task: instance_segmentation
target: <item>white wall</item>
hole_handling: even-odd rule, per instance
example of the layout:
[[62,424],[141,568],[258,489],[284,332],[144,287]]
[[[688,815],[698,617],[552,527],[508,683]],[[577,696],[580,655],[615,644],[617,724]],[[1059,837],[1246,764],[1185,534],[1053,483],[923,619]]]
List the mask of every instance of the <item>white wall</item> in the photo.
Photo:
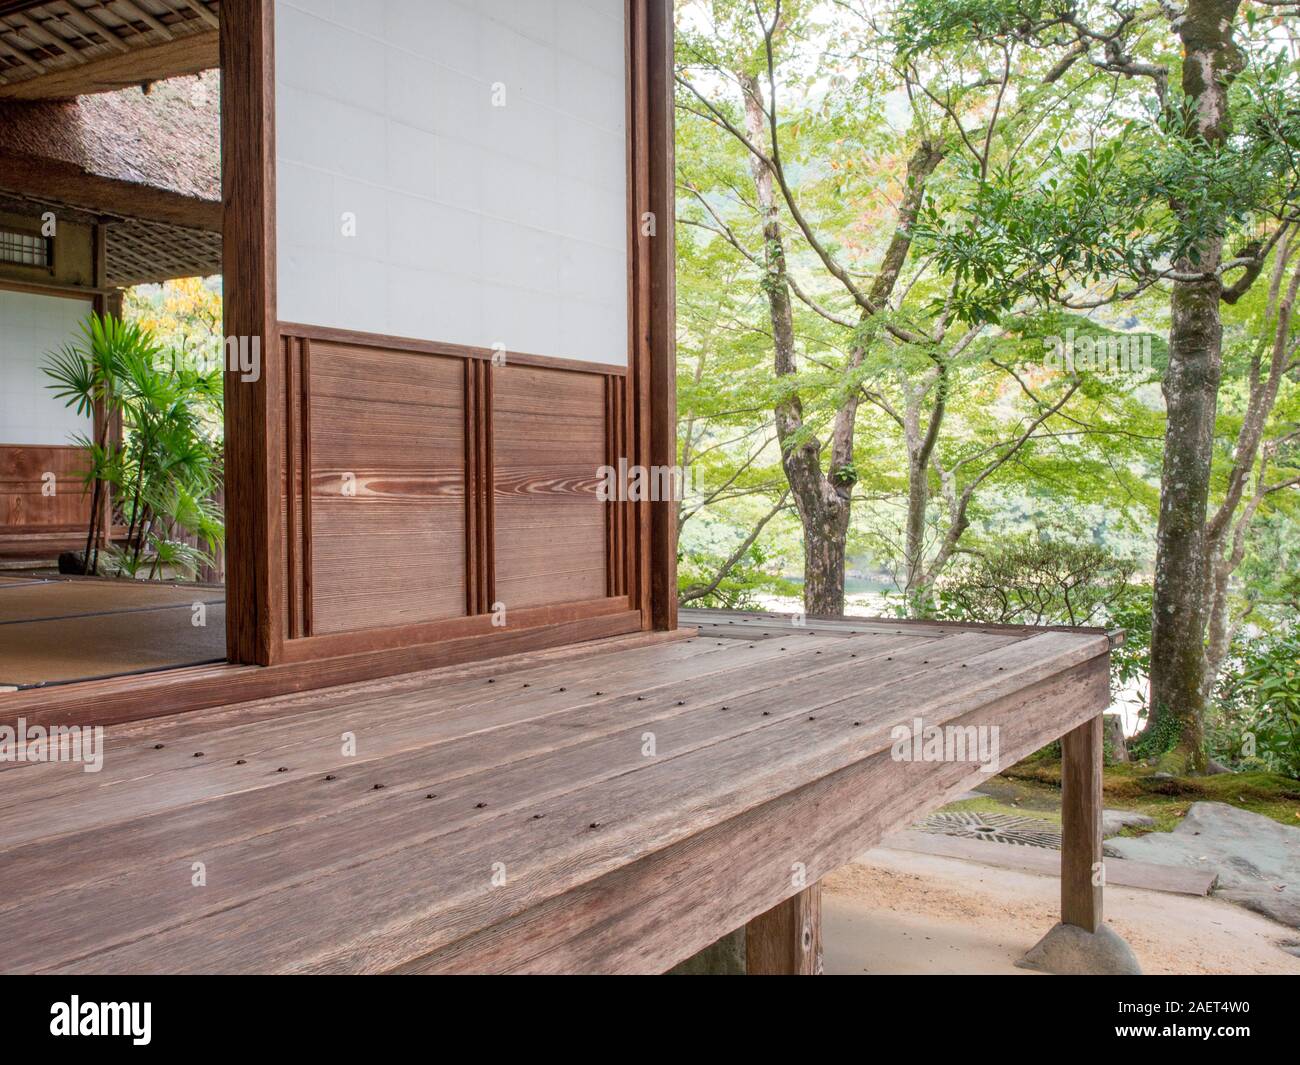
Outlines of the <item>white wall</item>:
[[92,310],[92,301],[33,294],[0,289],[0,444],[35,445],[71,444],[77,433],[89,435],[91,430],[89,418],[80,418],[47,388],[50,380],[41,370],[46,354],[81,336],[81,326]]
[[[627,239],[623,0],[276,0],[277,221],[279,316],[282,320],[539,354],[626,364]],[[342,235],[344,211],[356,214],[356,236]],[[505,106],[493,106],[493,86],[505,87]]]

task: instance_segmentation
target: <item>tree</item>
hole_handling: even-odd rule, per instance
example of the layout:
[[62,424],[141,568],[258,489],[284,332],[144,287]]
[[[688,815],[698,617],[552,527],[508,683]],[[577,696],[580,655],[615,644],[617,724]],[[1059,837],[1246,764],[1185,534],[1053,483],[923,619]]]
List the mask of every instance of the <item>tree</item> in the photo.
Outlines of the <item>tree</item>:
[[1294,228],[1289,226],[1274,251],[1269,283],[1261,305],[1252,311],[1241,328],[1244,365],[1227,390],[1217,438],[1232,440],[1231,452],[1218,479],[1217,503],[1205,524],[1206,560],[1203,594],[1208,605],[1207,637],[1202,683],[1206,699],[1210,697],[1239,626],[1254,611],[1255,603],[1247,596],[1245,606],[1234,616],[1231,600],[1231,579],[1245,558],[1254,521],[1300,487],[1300,394],[1295,377],[1300,368],[1299,343],[1294,319],[1295,303],[1300,287],[1300,258],[1295,254]]
[[[971,319],[993,314],[1025,297],[1066,307],[1087,308],[1136,298],[1156,286],[1168,287],[1170,305],[1169,358],[1163,381],[1166,416],[1155,568],[1149,728],[1172,740],[1169,767],[1204,768],[1205,644],[1210,611],[1202,576],[1210,565],[1207,519],[1214,454],[1213,441],[1222,363],[1222,310],[1249,292],[1273,249],[1297,215],[1295,65],[1284,38],[1240,15],[1240,0],[1189,0],[1182,10],[1169,3],[1075,3],[1068,0],[913,0],[903,6],[898,35],[904,56],[950,56],[954,48],[1003,52],[1032,47],[1051,65],[1043,81],[1061,89],[1041,102],[1042,120],[1068,95],[1083,136],[1025,136],[997,167],[973,176],[961,220],[929,218],[922,223],[942,264],[959,275],[963,313]],[[1279,16],[1293,16],[1294,4],[1272,5]]]
[[[864,403],[896,422],[907,455],[906,514],[900,548],[905,561],[904,589],[919,610],[968,526],[973,494],[1018,453],[1071,398],[1072,385],[1047,398],[1025,389],[1034,414],[1007,437],[945,469],[938,448],[960,367],[985,322],[955,332],[956,304],[929,305],[929,296],[947,284],[912,256],[914,227],[935,178],[958,138],[959,111],[878,55],[883,40],[868,10],[843,8],[831,26],[816,22],[816,4],[754,4],[735,1],[707,5],[712,24],[679,34],[678,105],[686,138],[707,145],[698,159],[679,151],[679,188],[689,201],[681,220],[729,244],[758,277],[766,314],[761,328],[770,346],[775,387],[769,393],[782,466],[803,531],[805,609],[814,615],[843,613],[846,554],[855,497],[865,475],[855,457]],[[927,525],[937,490],[949,522],[937,545],[927,544]],[[905,129],[892,131],[887,116],[897,90],[912,97]],[[882,187],[892,200],[886,211],[875,210]],[[819,80],[831,78],[836,93],[819,93]],[[716,133],[715,142],[703,142],[696,126]]]

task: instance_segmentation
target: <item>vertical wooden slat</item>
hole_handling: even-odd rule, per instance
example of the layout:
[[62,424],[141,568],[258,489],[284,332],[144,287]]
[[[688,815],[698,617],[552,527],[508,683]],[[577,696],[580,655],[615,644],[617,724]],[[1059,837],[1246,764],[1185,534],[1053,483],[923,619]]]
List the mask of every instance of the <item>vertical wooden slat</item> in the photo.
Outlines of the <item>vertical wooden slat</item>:
[[[605,530],[606,596],[617,595],[617,541],[616,530],[618,502],[616,494],[613,499],[607,500],[604,505]],[[617,450],[616,413],[614,396],[615,384],[613,375],[605,375],[603,379],[603,410],[605,439],[604,450],[604,464],[617,470]]]
[[818,975],[822,973],[821,906],[821,883],[817,882],[749,922],[746,927],[746,970],[748,975]]
[[243,381],[237,368],[225,373],[225,457],[227,532],[227,650],[232,662],[269,665],[279,659],[283,635],[281,505],[282,452],[281,360],[276,317],[273,0],[227,0],[222,5],[220,36],[222,100],[224,336],[243,339],[260,344],[260,371],[255,380]]
[[[648,0],[647,47],[647,113],[649,172],[648,205],[656,220],[655,235],[648,238],[650,267],[648,307],[649,465],[664,468],[676,467],[675,300],[675,267],[674,36],[672,0]],[[649,554],[651,571],[649,596],[650,626],[658,630],[676,629],[678,595],[676,569],[677,508],[673,500],[664,500],[650,505]]]
[[1102,830],[1101,826],[1103,719],[1098,715],[1064,735],[1061,741],[1062,775],[1061,921],[1094,933],[1101,926],[1103,889],[1099,872],[1102,860]]
[[[629,357],[628,393],[631,413],[628,458],[629,464],[650,467],[650,389],[651,265],[649,237],[643,236],[643,220],[650,213],[649,100],[648,0],[639,0],[628,5],[630,130],[633,148],[630,178],[630,246],[632,250],[633,298],[629,310],[633,323],[633,342]],[[634,606],[642,612],[644,627],[650,628],[651,549],[649,500],[629,504],[630,546],[633,561],[630,590]]]
[[299,340],[286,335],[282,340],[284,364],[285,444],[285,465],[284,494],[285,498],[284,561],[287,608],[287,639],[296,639],[303,635],[301,621],[301,530],[299,522],[303,472],[300,466],[301,432],[299,398]]
[[479,414],[474,421],[474,442],[478,455],[478,533],[477,540],[478,562],[478,605],[475,614],[485,614],[489,608],[487,597],[487,521],[486,502],[488,490],[487,483],[491,466],[491,455],[487,449],[484,429],[487,418],[487,379],[492,371],[488,364],[478,363],[477,389],[476,402]]
[[466,556],[466,612],[471,615],[491,612],[495,597],[495,538],[494,467],[492,421],[492,364],[487,359],[467,358],[465,368]]
[[464,419],[466,529],[465,544],[466,572],[465,576],[466,614],[477,614],[480,608],[478,531],[479,499],[480,491],[478,463],[478,392],[477,383],[479,364],[477,359],[466,359],[464,364],[465,384]]
[[481,409],[480,426],[481,445],[480,464],[482,475],[481,510],[480,524],[483,530],[480,564],[483,589],[483,612],[491,612],[496,599],[495,578],[495,461],[493,439],[493,377],[496,367],[489,361],[483,363],[480,373],[481,383],[480,405]]
[[299,341],[297,384],[298,388],[298,416],[300,440],[300,461],[301,479],[299,540],[301,564],[300,580],[301,630],[305,637],[313,634],[312,506],[311,369],[311,340],[304,338]]
[[[617,595],[627,595],[629,590],[631,560],[629,550],[629,504],[621,499],[617,506]],[[615,403],[617,442],[616,453],[620,458],[627,455],[628,424],[627,377],[617,378],[615,394]]]

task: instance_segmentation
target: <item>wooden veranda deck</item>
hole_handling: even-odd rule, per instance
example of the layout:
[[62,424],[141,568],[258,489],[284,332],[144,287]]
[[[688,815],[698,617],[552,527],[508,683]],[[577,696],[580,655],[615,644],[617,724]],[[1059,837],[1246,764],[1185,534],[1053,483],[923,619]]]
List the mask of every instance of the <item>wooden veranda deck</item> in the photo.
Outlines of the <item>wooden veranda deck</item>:
[[[1069,732],[1083,736],[1108,703],[1108,636],[1098,631],[1049,631],[849,619],[794,625],[789,618],[687,610],[682,618],[699,636],[630,637],[109,728],[103,770],[95,775],[74,764],[9,764],[0,771],[0,969],[11,972],[663,971],[729,932],[779,907],[894,828],[984,776],[974,761],[900,761],[891,756],[891,728],[900,723],[997,725],[1002,766]],[[1084,743],[1082,805],[1066,827],[1067,863],[1092,860],[1090,743]]]

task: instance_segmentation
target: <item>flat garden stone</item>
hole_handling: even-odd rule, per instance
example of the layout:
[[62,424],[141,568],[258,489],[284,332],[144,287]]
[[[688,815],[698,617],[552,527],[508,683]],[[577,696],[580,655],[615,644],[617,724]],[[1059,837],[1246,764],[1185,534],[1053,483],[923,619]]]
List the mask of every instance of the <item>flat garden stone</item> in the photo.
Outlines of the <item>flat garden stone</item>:
[[1135,811],[1104,809],[1102,813],[1102,829],[1103,837],[1107,838],[1118,835],[1125,827],[1150,827],[1155,825],[1155,820],[1149,816]]
[[1106,849],[1118,856],[1158,864],[1216,870],[1219,878],[1214,893],[1294,928],[1300,928],[1300,828],[1292,828],[1267,817],[1220,803],[1196,802],[1173,833],[1154,832],[1140,837],[1110,839]]

